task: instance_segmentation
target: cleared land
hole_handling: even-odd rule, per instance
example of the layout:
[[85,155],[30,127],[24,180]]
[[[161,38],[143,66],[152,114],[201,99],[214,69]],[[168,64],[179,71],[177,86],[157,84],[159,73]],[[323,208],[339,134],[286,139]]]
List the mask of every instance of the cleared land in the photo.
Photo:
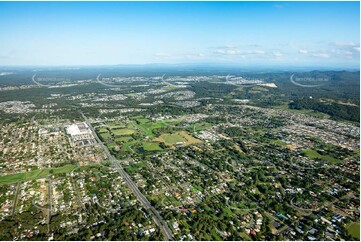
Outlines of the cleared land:
[[104,140],[105,139],[111,138],[111,134],[108,132],[104,133],[100,133],[100,137]]
[[114,135],[119,136],[127,136],[132,134],[136,132],[135,130],[131,129],[114,129],[111,131]]
[[20,173],[3,176],[0,177],[0,185],[9,184],[27,180],[31,180],[36,179],[43,178],[50,174],[51,169],[53,173],[54,174],[67,173],[73,170],[77,166],[73,165],[65,165],[65,166],[57,168],[51,168],[35,170],[23,173]]
[[158,143],[152,142],[142,142],[142,146],[144,150],[149,151],[159,151],[163,150],[159,145]]
[[[160,142],[163,142],[170,147],[175,148],[174,145],[181,142],[184,145],[188,145],[197,143],[201,143],[201,141],[191,136],[185,131],[181,131],[172,133],[162,134],[161,137],[156,138],[156,135],[152,132],[156,129],[165,128],[180,123],[178,120],[168,120],[152,121],[148,119],[137,115],[134,120],[126,123],[126,124],[118,122],[108,122],[104,124],[108,127],[106,128],[102,127],[97,130],[102,139],[105,140],[109,149],[113,149],[117,145],[121,146],[121,152],[134,153],[142,153],[145,151],[161,151],[164,149],[160,146]],[[195,129],[201,129],[208,123],[204,123]],[[138,138],[131,137],[131,135],[136,133]]]
[[127,142],[133,139],[132,137],[128,136],[121,136],[123,137],[116,138],[114,141],[117,143]]
[[174,145],[180,142],[182,142],[185,146],[193,144],[201,143],[201,141],[193,137],[186,132],[184,131],[179,131],[179,132],[163,134],[157,138],[152,141],[163,142],[168,146],[174,147]]
[[165,127],[179,123],[179,121],[173,121],[175,120],[169,121],[163,120],[154,122],[148,119],[144,118],[136,118],[136,122],[134,122],[128,123],[131,125],[142,131],[145,135],[151,138],[154,138],[155,136],[153,132],[154,129],[164,128]]
[[105,128],[99,128],[97,129],[99,133],[108,133],[108,130]]
[[291,109],[288,107],[288,103],[283,104],[278,106],[274,106],[271,108],[276,109],[285,110],[289,112],[298,113],[304,114],[316,117],[321,118],[327,119],[331,117],[330,116],[326,114],[312,110],[308,109],[296,110],[298,109]]
[[118,121],[114,121],[112,122],[107,122],[106,125],[109,129],[115,129],[122,128],[126,127],[123,125],[125,124]]
[[173,144],[186,142],[186,139],[182,136],[178,134],[175,133],[175,134],[164,135],[164,139],[166,144]]
[[201,131],[213,125],[209,124],[211,123],[203,122],[198,122],[200,123],[195,123],[190,125],[187,129],[188,131],[192,132],[196,132]]
[[360,223],[358,222],[353,222],[349,224],[346,227],[350,235],[358,240],[360,240]]
[[302,153],[303,155],[310,159],[319,159],[328,162],[332,164],[336,164],[340,162],[341,161],[329,155],[322,155],[315,150],[311,149],[306,149],[302,151]]

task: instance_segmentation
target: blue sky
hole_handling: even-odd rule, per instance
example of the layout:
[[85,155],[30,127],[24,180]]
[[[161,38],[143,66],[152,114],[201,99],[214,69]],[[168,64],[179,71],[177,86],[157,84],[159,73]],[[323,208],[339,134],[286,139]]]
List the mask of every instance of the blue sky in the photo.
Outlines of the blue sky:
[[360,57],[360,11],[359,2],[0,2],[0,65],[102,65],[125,64],[168,63],[228,63],[244,65],[345,66],[358,66]]

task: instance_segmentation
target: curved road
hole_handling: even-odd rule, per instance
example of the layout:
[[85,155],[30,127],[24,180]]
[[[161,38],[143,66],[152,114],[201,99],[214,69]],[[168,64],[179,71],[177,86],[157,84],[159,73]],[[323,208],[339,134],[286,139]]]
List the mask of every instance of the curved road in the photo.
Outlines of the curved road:
[[49,87],[49,85],[42,84],[36,81],[35,78],[37,74],[34,74],[32,78],[32,81],[40,87]]
[[312,85],[301,84],[293,80],[293,78],[295,74],[292,74],[290,77],[290,81],[295,85],[303,87],[310,87],[310,88],[314,87],[318,87],[324,85],[324,83],[320,84]]

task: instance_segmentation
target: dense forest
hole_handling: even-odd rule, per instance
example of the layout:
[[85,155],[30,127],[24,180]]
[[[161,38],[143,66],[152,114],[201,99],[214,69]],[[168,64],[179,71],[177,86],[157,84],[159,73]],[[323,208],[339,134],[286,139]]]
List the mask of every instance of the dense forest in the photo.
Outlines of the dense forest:
[[295,100],[289,104],[289,107],[293,109],[299,109],[297,110],[306,109],[312,109],[312,110],[328,114],[329,115],[333,118],[336,119],[343,119],[351,121],[358,122],[360,121],[360,107],[356,105],[344,104],[337,103],[333,102],[321,102],[320,100],[308,98],[301,98]]

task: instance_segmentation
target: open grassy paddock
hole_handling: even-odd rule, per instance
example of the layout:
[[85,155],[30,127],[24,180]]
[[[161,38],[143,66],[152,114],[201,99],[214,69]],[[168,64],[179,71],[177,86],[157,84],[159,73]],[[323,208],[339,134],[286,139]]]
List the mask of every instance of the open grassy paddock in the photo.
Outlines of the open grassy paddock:
[[331,164],[336,164],[340,162],[341,161],[329,155],[322,155],[315,150],[311,149],[306,149],[302,151],[302,154],[310,159],[320,159],[327,162]]
[[164,127],[168,126],[164,123],[159,121],[155,122],[152,122],[148,119],[142,118],[138,118],[137,121],[137,128],[144,132],[145,135],[152,138],[156,136],[154,134],[152,131],[155,129]]
[[129,136],[120,136],[122,137],[118,137],[113,140],[117,143],[127,142],[132,140],[133,138]]
[[144,150],[149,151],[159,151],[163,150],[159,145],[159,143],[153,142],[142,142],[142,146]]
[[127,136],[132,134],[136,132],[135,130],[131,129],[112,129],[111,131],[114,135],[119,136]]
[[43,178],[50,174],[51,169],[52,170],[54,175],[55,174],[68,173],[77,167],[74,165],[66,165],[58,168],[54,168],[40,169],[27,172],[14,174],[2,176],[0,178],[0,185],[9,184],[23,181],[28,180]]
[[196,132],[201,131],[213,125],[209,124],[211,123],[203,122],[198,122],[200,123],[195,123],[190,125],[188,129],[188,130],[192,132]]
[[358,240],[360,240],[360,223],[358,222],[351,222],[353,223],[349,223],[346,227],[348,231],[351,236]]
[[106,133],[101,133],[99,134],[100,136],[103,140],[106,139],[111,138],[112,137],[110,133],[108,132]]
[[[157,138],[153,131],[153,130],[170,126],[180,123],[178,120],[163,120],[155,121],[139,116],[135,116],[131,122],[123,123],[117,121],[104,123],[108,128],[99,128],[98,132],[102,139],[105,140],[110,138],[113,140],[107,140],[107,145],[109,149],[113,149],[116,145],[120,146],[122,152],[131,153],[142,153],[145,151],[163,151],[163,149],[159,143],[164,142],[168,147],[175,148],[174,145],[178,144],[188,145],[197,143],[201,143],[201,141],[191,136],[185,131],[181,131],[164,134]],[[198,129],[196,130],[204,128],[204,124],[196,128]],[[137,138],[131,137],[131,135],[136,133]]]
[[201,143],[201,141],[195,138],[190,135],[185,131],[179,131],[179,132],[163,134],[157,138],[152,141],[163,142],[168,146],[172,146],[171,147],[180,142],[182,142],[185,146],[193,144]]
[[163,137],[166,144],[171,144],[171,145],[181,142],[186,142],[186,139],[182,136],[176,133],[175,134],[171,134],[167,135],[169,134],[164,135],[164,137]]
[[108,130],[105,128],[99,128],[97,129],[98,133],[108,133]]

